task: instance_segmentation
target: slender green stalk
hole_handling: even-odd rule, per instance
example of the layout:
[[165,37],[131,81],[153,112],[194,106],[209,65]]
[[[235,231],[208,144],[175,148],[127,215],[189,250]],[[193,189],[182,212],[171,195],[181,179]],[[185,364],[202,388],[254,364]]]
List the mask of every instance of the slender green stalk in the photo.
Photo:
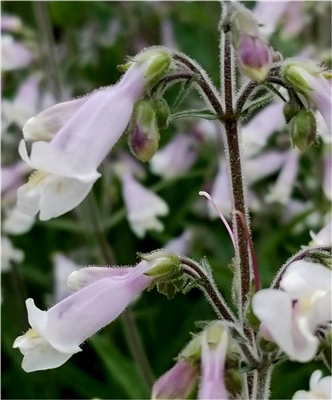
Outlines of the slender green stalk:
[[33,1],[32,5],[37,25],[40,41],[40,49],[42,65],[45,67],[43,69],[46,76],[47,82],[54,97],[58,101],[62,101],[62,89],[55,51],[54,40],[51,24],[47,2],[37,1]]

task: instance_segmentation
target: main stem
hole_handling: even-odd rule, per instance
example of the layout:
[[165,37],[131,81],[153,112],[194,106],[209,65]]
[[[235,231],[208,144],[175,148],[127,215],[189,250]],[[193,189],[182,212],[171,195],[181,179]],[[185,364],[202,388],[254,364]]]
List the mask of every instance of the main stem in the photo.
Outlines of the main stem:
[[[233,94],[235,90],[233,83],[232,52],[230,32],[225,32],[224,36],[223,73],[224,78],[223,82],[223,86],[225,109],[225,118],[223,122],[225,127],[226,135],[227,150],[229,162],[232,196],[232,208],[247,216],[247,209],[245,201],[243,176],[242,171],[240,147],[238,132],[238,124],[233,105]],[[238,293],[240,305],[239,314],[242,315],[245,307],[251,283],[251,269],[249,257],[248,244],[245,229],[242,225],[240,215],[233,213],[232,221],[235,238],[235,243],[236,261],[239,269],[238,272],[240,282]]]

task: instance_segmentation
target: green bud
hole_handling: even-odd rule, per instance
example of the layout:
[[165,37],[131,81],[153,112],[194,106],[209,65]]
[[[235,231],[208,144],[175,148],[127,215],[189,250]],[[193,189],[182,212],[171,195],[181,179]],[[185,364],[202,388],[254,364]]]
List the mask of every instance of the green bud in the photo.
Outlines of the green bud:
[[141,100],[136,104],[129,130],[128,140],[130,149],[134,156],[144,163],[150,160],[158,149],[160,137],[158,127],[156,113],[151,101],[147,100]]
[[135,62],[143,63],[147,62],[147,66],[145,72],[145,76],[149,81],[150,84],[153,84],[165,74],[170,67],[171,63],[171,57],[169,52],[165,48],[157,47],[153,47],[140,53],[133,58]]
[[297,65],[297,63],[289,63],[284,66],[282,71],[282,75],[287,84],[306,97],[307,97],[307,92],[313,90],[301,72],[302,69],[305,69],[307,72],[307,68],[304,68],[302,64],[301,65]]
[[264,338],[261,336],[259,336],[258,340],[258,344],[262,351],[268,353],[272,352],[278,349],[278,347],[276,343],[272,341],[269,341]]
[[316,124],[314,113],[310,110],[301,109],[291,121],[289,125],[290,132],[293,145],[297,147],[300,151],[304,151],[308,148],[314,143],[316,136],[317,129]]
[[225,331],[225,327],[224,326],[221,322],[217,321],[213,321],[212,323],[207,326],[206,331],[207,337],[207,341],[209,345],[213,347],[217,346],[221,339]]
[[179,269],[180,263],[179,257],[175,253],[171,253],[163,250],[158,250],[153,252],[144,254],[138,252],[138,255],[141,259],[149,262],[153,262],[153,266],[144,274],[150,276],[158,276],[176,272]]
[[287,124],[288,123],[292,120],[293,116],[294,118],[299,111],[301,109],[296,101],[291,101],[286,103],[285,104],[283,110],[284,116]]
[[201,331],[200,333],[194,336],[193,338],[181,352],[178,358],[184,358],[188,360],[200,360],[201,354],[202,333]]
[[156,101],[155,101],[153,105],[155,110],[159,129],[163,129],[167,127],[170,113],[169,107],[166,100],[164,99],[160,99]]
[[232,394],[235,398],[239,398],[241,394],[242,390],[243,382],[241,373],[238,370],[234,369],[226,369],[225,374],[225,385],[228,392]]

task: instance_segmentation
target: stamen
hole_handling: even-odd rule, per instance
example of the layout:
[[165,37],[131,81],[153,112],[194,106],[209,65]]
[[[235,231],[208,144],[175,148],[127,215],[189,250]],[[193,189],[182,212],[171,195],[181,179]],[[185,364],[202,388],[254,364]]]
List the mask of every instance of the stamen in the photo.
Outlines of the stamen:
[[258,264],[256,256],[254,250],[252,239],[243,213],[238,210],[235,210],[232,212],[240,217],[241,224],[245,232],[249,247],[252,261],[254,277],[255,289],[256,293],[260,288],[260,280],[259,275]]
[[36,186],[39,182],[45,178],[48,173],[44,171],[35,170],[30,174],[28,182],[30,186]]
[[224,225],[226,228],[232,241],[234,249],[235,249],[235,241],[233,233],[227,221],[221,212],[218,208],[216,204],[212,198],[208,193],[204,191],[200,191],[199,194],[199,195],[204,196],[208,199],[210,203],[213,207],[224,224]]

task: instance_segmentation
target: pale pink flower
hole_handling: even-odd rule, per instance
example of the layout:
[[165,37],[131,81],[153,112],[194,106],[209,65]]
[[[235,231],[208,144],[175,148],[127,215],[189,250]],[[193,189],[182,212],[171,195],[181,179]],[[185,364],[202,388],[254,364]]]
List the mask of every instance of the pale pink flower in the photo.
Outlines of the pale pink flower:
[[221,326],[222,331],[220,339],[216,342],[210,339],[209,332],[209,328],[203,332],[201,348],[201,374],[198,398],[202,400],[211,399],[228,399],[229,397],[225,385],[224,377],[226,357],[228,348],[228,334],[226,329]]
[[152,390],[152,394],[151,398],[155,400],[160,399],[186,399],[190,394],[194,388],[198,377],[198,368],[190,363],[191,362],[184,359],[180,359],[174,366],[160,377],[155,383]]
[[180,133],[176,135],[167,145],[155,153],[150,162],[150,165],[152,172],[165,178],[174,178],[182,175],[188,171],[197,159],[197,140],[192,136]]
[[143,261],[125,275],[115,276],[108,271],[113,268],[100,268],[101,273],[98,274],[98,279],[94,279],[94,274],[87,275],[85,269],[79,271],[71,278],[72,283],[76,281],[80,282],[85,281],[85,286],[52,307],[47,311],[42,311],[35,306],[33,299],[28,299],[26,303],[28,312],[28,318],[31,328],[26,333],[15,340],[13,347],[19,348],[24,357],[21,367],[27,372],[55,368],[61,366],[74,354],[81,351],[80,345],[91,336],[118,317],[133,299],[152,282],[153,278],[144,275],[155,264]]
[[15,40],[10,34],[2,35],[1,42],[2,58],[1,67],[2,71],[9,71],[24,68],[28,66],[32,61],[34,57],[32,52],[22,43]]
[[[25,139],[36,140],[32,145],[30,155],[28,155],[25,140],[20,141],[19,152],[23,160],[33,168],[37,170],[31,176],[28,183],[18,189],[18,206],[24,212],[30,215],[34,215],[40,212],[39,216],[40,220],[48,220],[63,214],[74,208],[83,201],[101,174],[96,170],[123,133],[131,117],[134,105],[144,92],[146,86],[158,71],[151,70],[151,64],[160,53],[164,58],[167,54],[156,49],[143,52],[138,60],[133,62],[119,83],[111,87],[94,92],[89,96],[69,102],[59,104],[46,110],[28,121],[23,131]],[[52,138],[50,142],[43,141]]]

